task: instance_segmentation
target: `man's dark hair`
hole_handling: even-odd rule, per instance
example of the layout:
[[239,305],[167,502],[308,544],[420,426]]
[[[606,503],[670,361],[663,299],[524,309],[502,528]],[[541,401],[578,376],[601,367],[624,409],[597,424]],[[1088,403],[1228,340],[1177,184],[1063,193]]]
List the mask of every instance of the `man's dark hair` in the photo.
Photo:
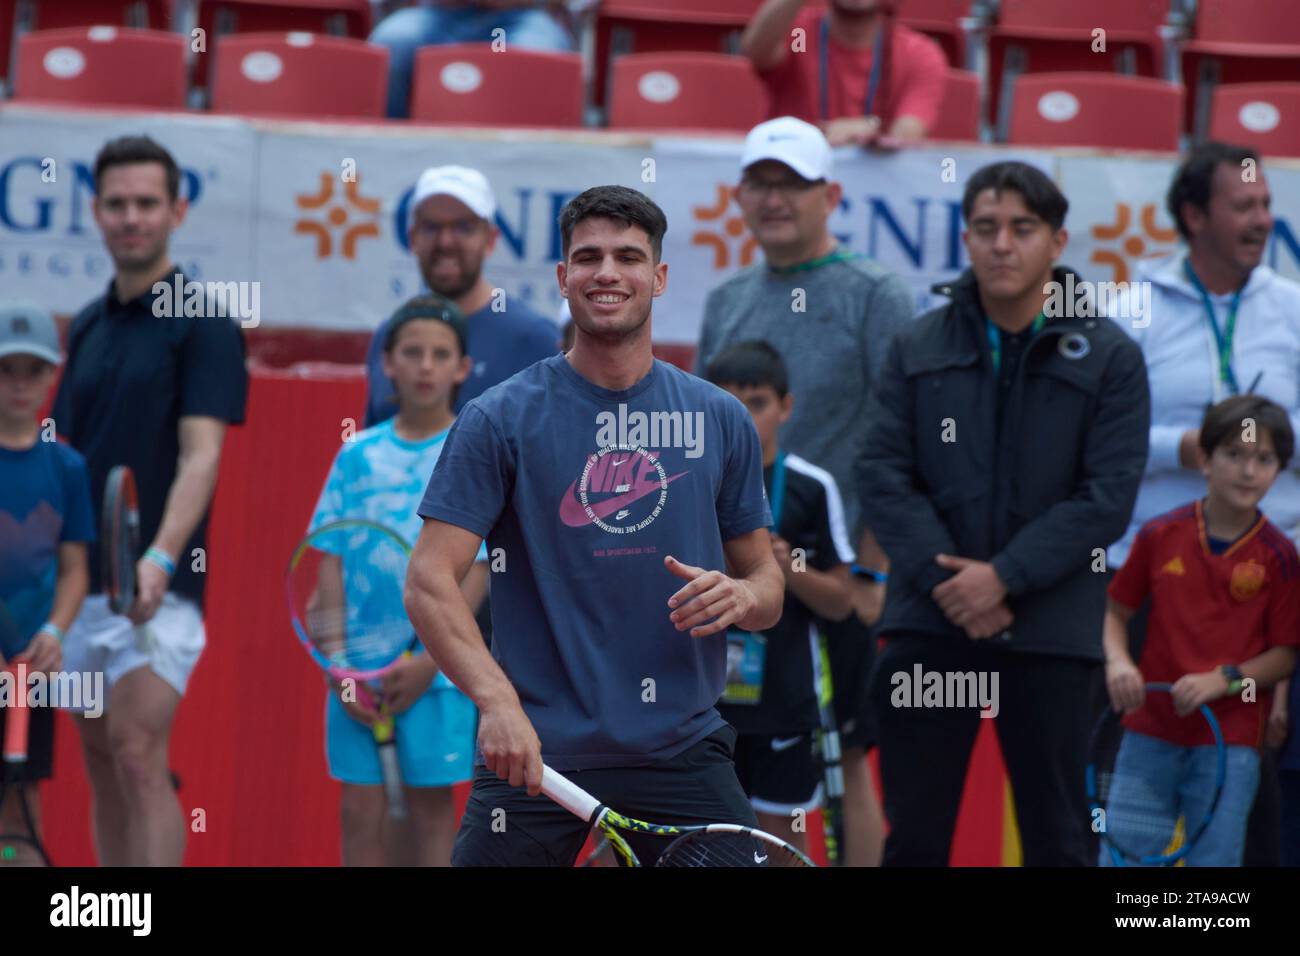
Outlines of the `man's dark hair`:
[[573,230],[580,222],[593,218],[607,218],[620,223],[625,227],[638,226],[647,233],[652,249],[654,262],[658,262],[661,256],[662,242],[667,226],[666,216],[658,205],[639,191],[621,186],[608,185],[590,188],[569,201],[562,210],[558,220],[562,238],[562,256],[567,259]]
[[1198,442],[1208,459],[1217,448],[1237,442],[1242,437],[1245,419],[1253,421],[1256,438],[1265,430],[1271,437],[1278,460],[1279,470],[1286,468],[1294,453],[1295,439],[1287,411],[1279,405],[1261,396],[1248,394],[1230,397],[1207,409],[1202,420]]
[[999,194],[1005,190],[1012,190],[1020,194],[1027,208],[1045,221],[1054,232],[1063,226],[1070,203],[1049,176],[1035,167],[1019,162],[1009,161],[987,165],[977,170],[966,184],[962,202],[963,218],[969,223],[976,199],[984,190],[992,189]]
[[749,340],[733,344],[715,356],[707,365],[705,376],[707,381],[720,387],[772,387],[780,399],[784,398],[789,390],[787,368],[781,356],[775,348],[765,341]]
[[167,193],[171,201],[177,201],[179,190],[181,171],[171,153],[149,136],[124,136],[110,141],[102,147],[95,159],[94,175],[97,193],[100,187],[105,171],[115,166],[154,162],[161,164],[165,172]]
[[1188,154],[1175,173],[1166,198],[1166,205],[1180,235],[1188,240],[1190,236],[1182,215],[1182,205],[1189,203],[1202,210],[1207,210],[1212,195],[1213,179],[1218,166],[1227,162],[1239,171],[1243,162],[1248,159],[1259,165],[1259,155],[1250,148],[1212,141],[1194,148]]

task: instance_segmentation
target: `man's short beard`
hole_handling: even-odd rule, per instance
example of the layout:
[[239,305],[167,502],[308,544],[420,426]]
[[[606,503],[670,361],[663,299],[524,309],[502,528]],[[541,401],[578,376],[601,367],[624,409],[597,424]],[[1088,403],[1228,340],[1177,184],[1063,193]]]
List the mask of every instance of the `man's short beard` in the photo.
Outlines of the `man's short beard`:
[[114,263],[115,272],[138,272],[156,266],[161,266],[168,258],[167,244],[165,243],[159,248],[133,253],[120,257],[109,253]]
[[444,284],[441,288],[432,282],[428,274],[423,274],[426,285],[436,294],[453,301],[457,300],[472,290],[478,282],[481,275],[481,268],[471,274],[466,274],[463,279],[450,286]]

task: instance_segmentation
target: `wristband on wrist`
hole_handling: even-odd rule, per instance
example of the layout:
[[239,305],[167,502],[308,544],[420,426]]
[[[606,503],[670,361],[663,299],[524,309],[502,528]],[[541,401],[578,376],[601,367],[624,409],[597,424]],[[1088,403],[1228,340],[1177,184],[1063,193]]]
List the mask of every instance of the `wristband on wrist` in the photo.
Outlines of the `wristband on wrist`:
[[144,554],[144,558],[154,563],[163,570],[170,577],[174,575],[176,567],[174,559],[157,547],[151,545]]
[[39,629],[37,633],[46,633],[52,635],[61,645],[64,639],[65,633],[62,628],[50,621],[46,621]]
[[888,573],[879,571],[854,563],[850,568],[852,576],[869,579],[877,583],[886,583],[888,579]]
[[1237,693],[1243,686],[1244,678],[1240,669],[1234,665],[1221,665],[1219,669],[1221,673],[1228,682],[1228,693],[1233,694]]

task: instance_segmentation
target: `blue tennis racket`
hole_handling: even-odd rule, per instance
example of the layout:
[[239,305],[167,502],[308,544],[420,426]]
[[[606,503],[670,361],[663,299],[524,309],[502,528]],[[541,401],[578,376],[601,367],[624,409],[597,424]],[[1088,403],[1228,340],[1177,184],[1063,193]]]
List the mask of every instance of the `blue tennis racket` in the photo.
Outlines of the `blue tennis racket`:
[[[1214,818],[1225,782],[1227,752],[1218,720],[1207,704],[1182,718],[1190,732],[1208,728],[1214,742],[1213,774],[1199,786],[1188,786],[1188,782],[1158,778],[1153,768],[1136,756],[1135,750],[1125,742],[1130,733],[1121,723],[1125,715],[1108,706],[1091,734],[1086,784],[1094,832],[1098,832],[1102,846],[1115,866],[1172,866],[1187,857]],[[1170,701],[1171,683],[1148,683],[1145,707],[1158,697]]]

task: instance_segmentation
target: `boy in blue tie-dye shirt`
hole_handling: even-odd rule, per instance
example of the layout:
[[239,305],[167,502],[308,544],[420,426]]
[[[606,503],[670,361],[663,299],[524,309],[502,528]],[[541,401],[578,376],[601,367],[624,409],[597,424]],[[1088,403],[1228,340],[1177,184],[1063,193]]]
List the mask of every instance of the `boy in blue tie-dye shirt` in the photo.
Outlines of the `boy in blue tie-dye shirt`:
[[[425,296],[408,301],[392,319],[384,346],[384,371],[396,390],[400,407],[396,417],[359,433],[338,451],[311,521],[311,529],[343,518],[364,518],[387,526],[414,543],[423,521],[415,512],[453,420],[454,395],[472,367],[465,351],[465,323],[455,306],[439,297]],[[402,661],[383,679],[382,694],[389,711],[395,714],[399,761],[416,838],[419,864],[448,865],[455,831],[455,811],[450,787],[471,776],[476,716],[473,703],[451,684],[424,650]],[[342,782],[342,840],[344,865],[376,865],[385,862],[383,833],[386,810],[379,759],[370,727],[375,715],[337,690],[327,698],[326,733],[330,775]],[[486,591],[486,552],[485,548],[462,586],[472,607],[479,605]]]

